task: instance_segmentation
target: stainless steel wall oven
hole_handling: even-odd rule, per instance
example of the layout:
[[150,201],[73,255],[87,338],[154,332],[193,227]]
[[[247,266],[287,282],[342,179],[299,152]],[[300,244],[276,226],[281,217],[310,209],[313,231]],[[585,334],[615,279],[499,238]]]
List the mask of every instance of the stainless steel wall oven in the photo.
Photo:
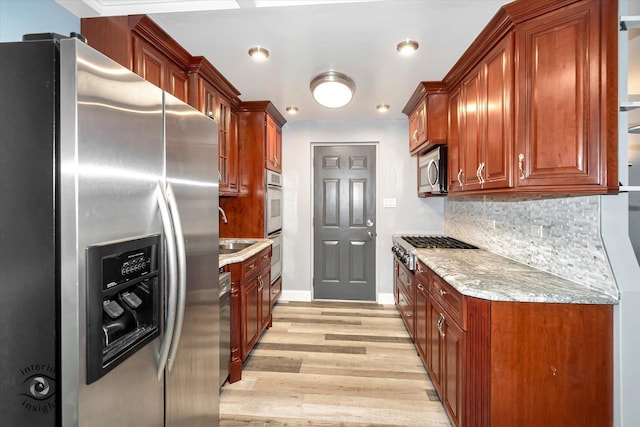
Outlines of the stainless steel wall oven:
[[267,185],[266,192],[266,209],[265,228],[269,239],[273,240],[272,248],[271,269],[271,283],[275,282],[281,275],[282,269],[282,221],[283,203],[282,180],[282,175],[270,170],[266,170],[266,181]]

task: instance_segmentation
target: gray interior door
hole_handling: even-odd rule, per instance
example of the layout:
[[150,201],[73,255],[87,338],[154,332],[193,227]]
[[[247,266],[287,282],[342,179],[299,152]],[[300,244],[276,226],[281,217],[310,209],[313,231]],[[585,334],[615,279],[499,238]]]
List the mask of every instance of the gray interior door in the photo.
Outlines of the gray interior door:
[[342,146],[316,146],[314,150],[314,299],[324,299],[376,301],[375,270],[375,238],[376,234],[375,199],[375,145],[344,145]]

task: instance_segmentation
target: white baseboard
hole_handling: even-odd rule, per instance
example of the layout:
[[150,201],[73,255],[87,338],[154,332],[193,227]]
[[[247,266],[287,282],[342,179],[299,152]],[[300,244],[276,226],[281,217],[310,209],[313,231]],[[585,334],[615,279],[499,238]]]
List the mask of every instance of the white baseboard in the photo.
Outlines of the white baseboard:
[[[311,295],[311,291],[289,290],[283,290],[279,300],[284,301],[289,301],[308,302],[312,301]],[[377,303],[380,304],[388,304],[393,305],[395,302],[393,295],[393,293],[379,293]]]
[[393,293],[378,293],[378,304],[389,304],[391,305],[395,304]]
[[311,291],[283,290],[279,300],[284,301],[289,301],[310,302],[311,300]]

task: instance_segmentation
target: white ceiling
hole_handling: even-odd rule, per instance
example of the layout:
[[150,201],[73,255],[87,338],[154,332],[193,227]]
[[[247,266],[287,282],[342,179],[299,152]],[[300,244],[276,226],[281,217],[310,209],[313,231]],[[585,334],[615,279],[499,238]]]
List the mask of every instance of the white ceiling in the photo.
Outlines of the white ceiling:
[[[407,117],[400,112],[420,81],[441,80],[499,8],[509,1],[501,0],[336,0],[277,1],[236,0],[56,0],[79,17],[146,13],[190,53],[207,57],[240,92],[242,100],[271,100],[284,115],[286,105],[296,105],[300,110],[296,116],[285,115],[288,121],[309,120],[360,120]],[[341,109],[329,109],[316,104],[309,91],[309,83],[314,76],[328,70],[340,71],[351,77],[356,83],[356,93],[351,103]],[[421,47],[413,57],[399,57],[395,48],[397,43],[407,38],[419,41]],[[265,47],[271,52],[267,62],[254,63],[247,54],[249,48],[257,45]],[[384,115],[377,112],[375,106],[381,103],[389,104],[392,108]]]

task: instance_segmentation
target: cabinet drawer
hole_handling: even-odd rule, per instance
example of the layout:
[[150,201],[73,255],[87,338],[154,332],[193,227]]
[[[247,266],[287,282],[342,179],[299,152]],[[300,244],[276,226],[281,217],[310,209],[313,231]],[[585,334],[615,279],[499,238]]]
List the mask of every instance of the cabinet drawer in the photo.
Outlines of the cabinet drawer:
[[433,272],[430,272],[429,277],[429,291],[435,301],[443,307],[457,324],[462,327],[463,330],[466,330],[466,310],[464,297],[454,288]]
[[271,247],[270,247],[261,251],[257,256],[258,268],[261,269],[271,263]]
[[258,255],[256,255],[246,260],[242,264],[242,277],[241,281],[243,282],[255,275],[256,275],[260,268],[260,265],[258,259]]

